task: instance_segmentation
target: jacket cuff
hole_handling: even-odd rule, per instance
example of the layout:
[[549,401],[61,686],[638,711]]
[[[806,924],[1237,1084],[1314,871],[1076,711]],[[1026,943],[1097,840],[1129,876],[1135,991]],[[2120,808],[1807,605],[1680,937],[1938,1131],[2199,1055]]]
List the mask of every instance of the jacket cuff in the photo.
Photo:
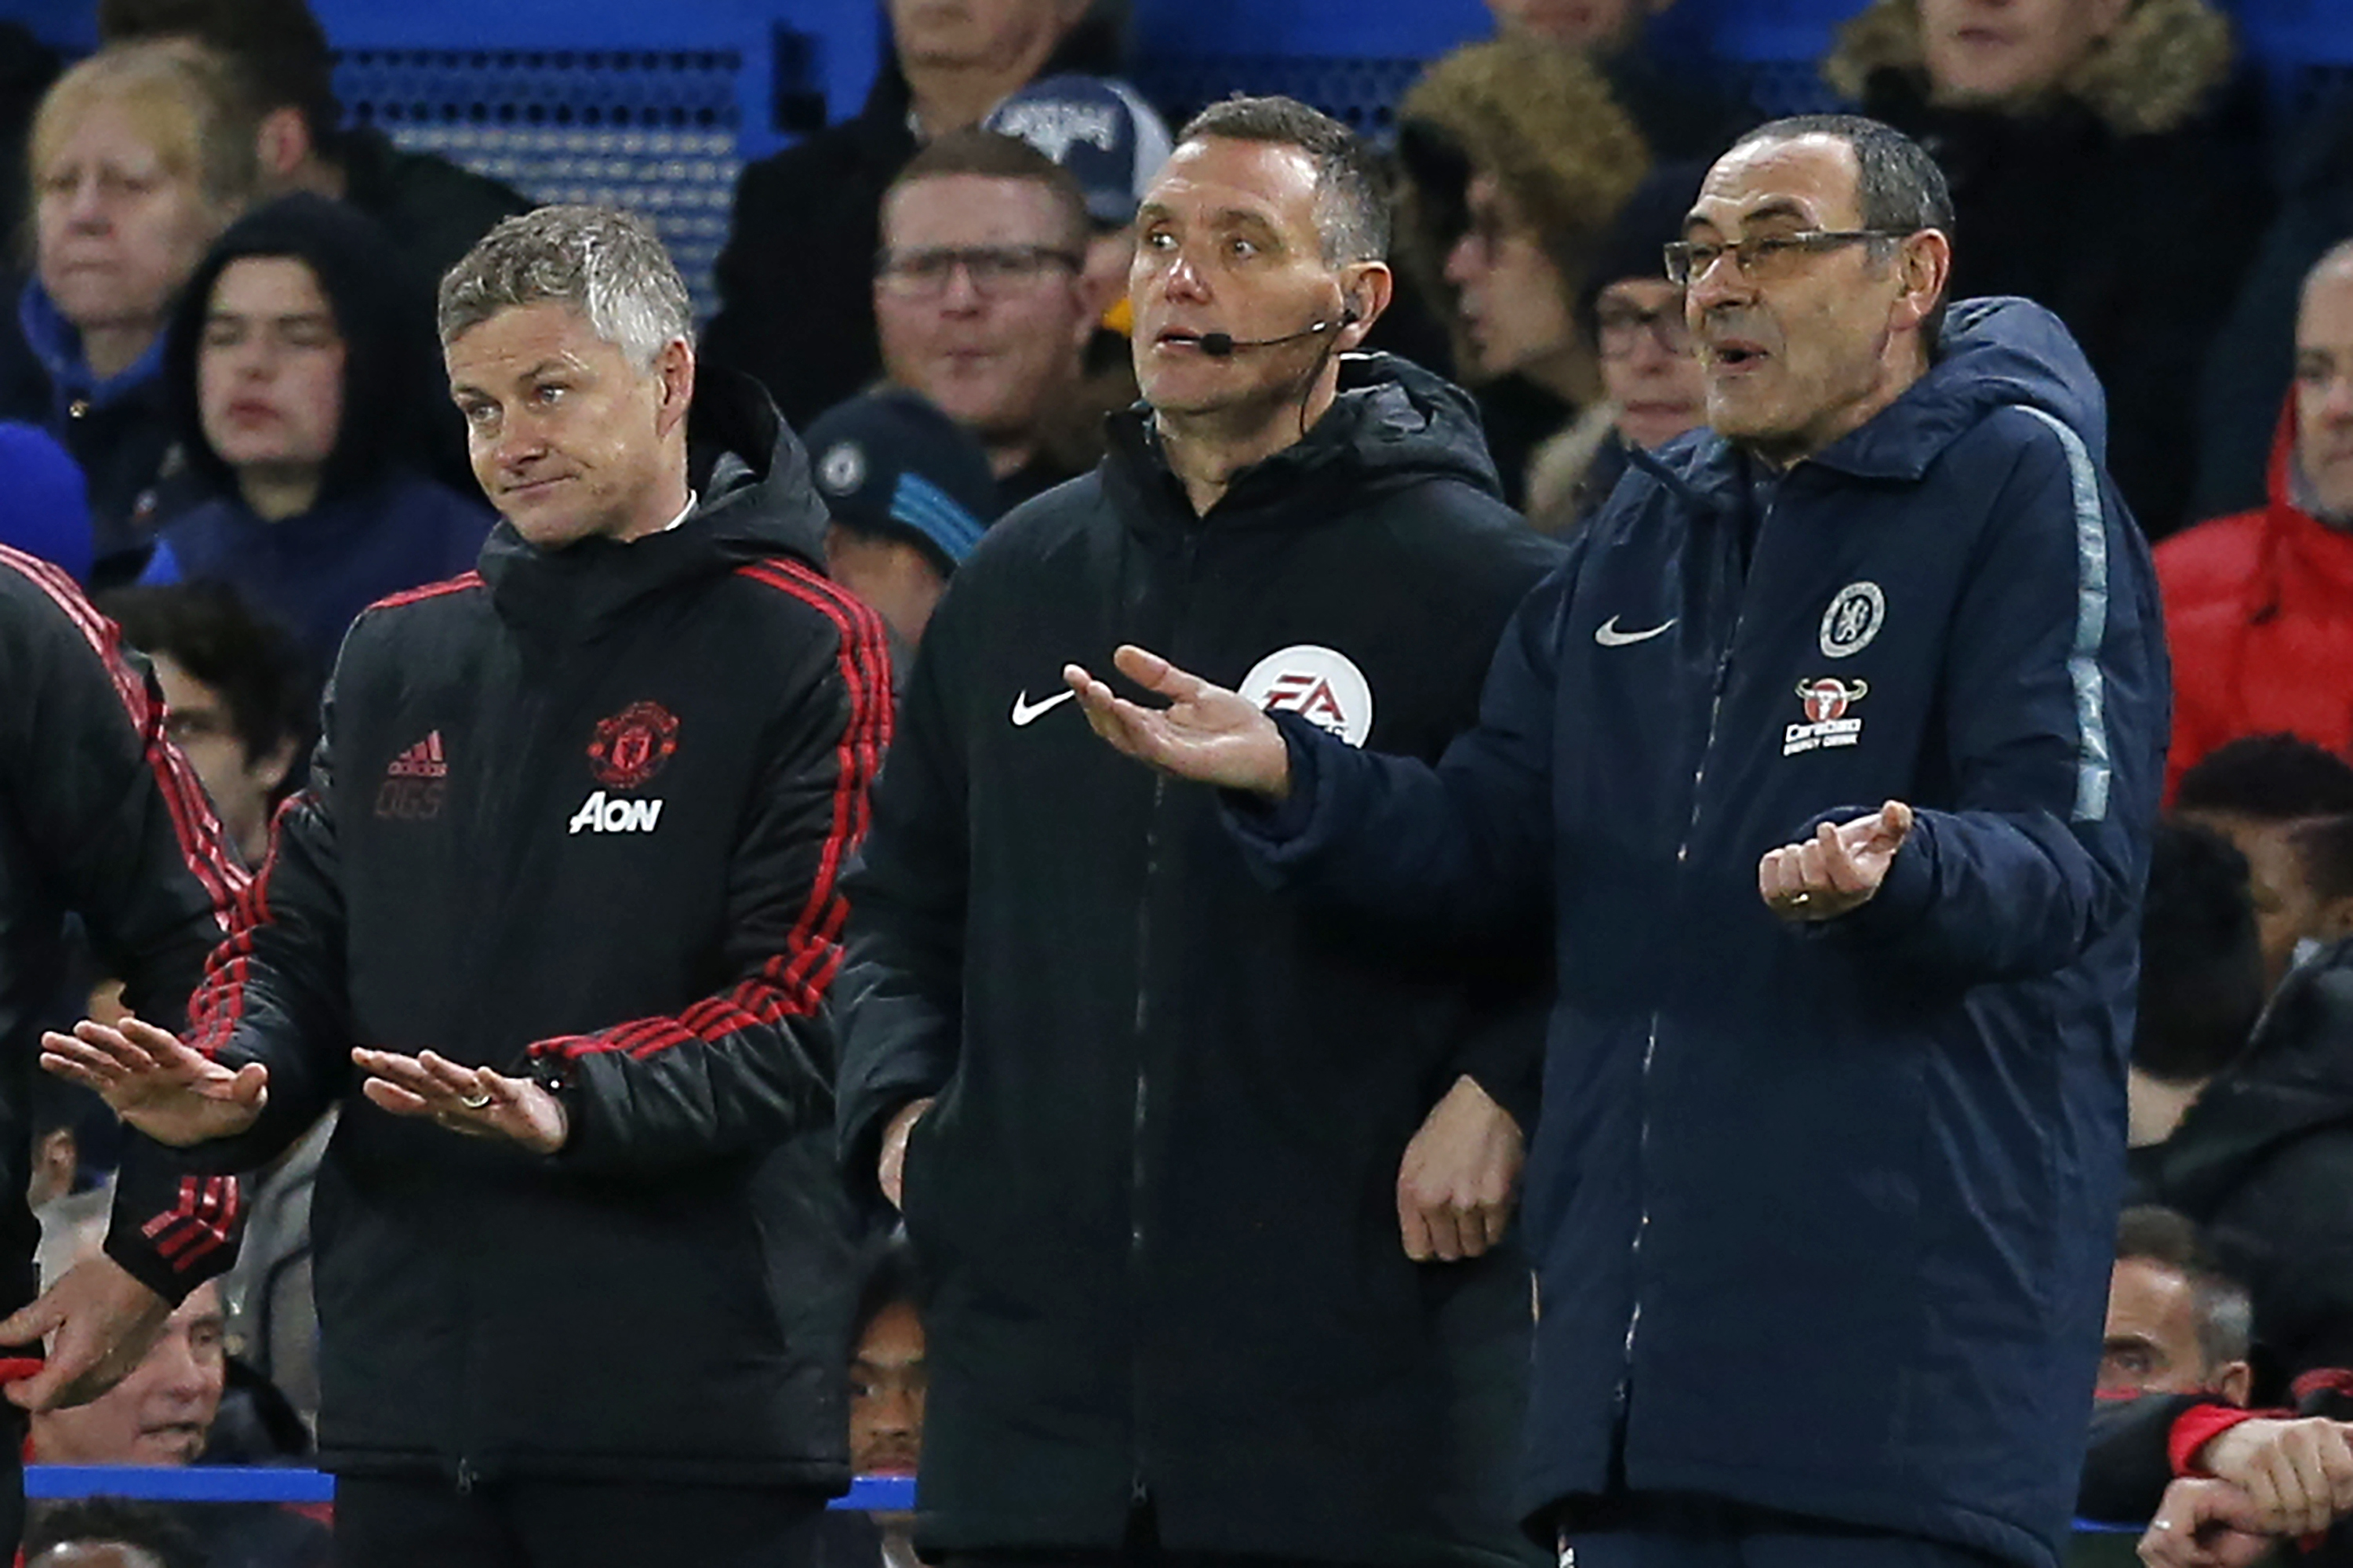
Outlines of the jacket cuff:
[[1220,789],[1219,795],[1229,829],[1248,846],[1268,855],[1277,854],[1306,832],[1315,814],[1320,779],[1315,742],[1322,733],[1295,715],[1281,711],[1271,715],[1283,739],[1288,759],[1288,793],[1279,801],[1271,802],[1255,792]]
[[2173,1474],[2179,1477],[2207,1477],[2212,1473],[2196,1461],[2202,1448],[2215,1437],[2246,1421],[2263,1415],[2263,1412],[2216,1404],[2195,1404],[2175,1419],[2168,1436],[2168,1459]]
[[[1926,813],[1915,812],[1914,827],[1895,853],[1877,892],[1862,905],[1834,919],[1800,924],[1799,930],[1812,938],[1881,941],[1900,938],[1926,916],[1934,898],[1936,881],[1936,840]],[[1867,812],[1861,807],[1841,807],[1815,817],[1791,842],[1810,840],[1822,823],[1848,822]]]
[[183,1173],[173,1179],[170,1152],[134,1140],[127,1146],[101,1251],[133,1277],[175,1307],[204,1282],[227,1272],[237,1259],[244,1222],[242,1188],[235,1177]]

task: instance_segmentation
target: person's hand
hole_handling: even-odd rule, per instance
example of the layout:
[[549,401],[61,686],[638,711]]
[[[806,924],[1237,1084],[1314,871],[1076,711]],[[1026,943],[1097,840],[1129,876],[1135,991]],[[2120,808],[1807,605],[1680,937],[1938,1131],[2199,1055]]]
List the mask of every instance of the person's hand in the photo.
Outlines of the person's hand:
[[2278,1419],[2258,1417],[2236,1425],[2206,1442],[2197,1457],[2200,1467],[2240,1489],[2253,1502],[2258,1528],[2275,1534],[2300,1535],[2324,1530],[2337,1517],[2353,1510],[2353,1428],[2326,1418]]
[[2272,1552],[2275,1542],[2258,1527],[2255,1505],[2239,1487],[2217,1478],[2187,1478],[2170,1483],[2155,1517],[2137,1545],[2137,1555],[2151,1568],[2248,1568]]
[[1876,813],[1837,825],[1822,823],[1813,839],[1768,851],[1759,863],[1759,893],[1773,913],[1790,921],[1818,921],[1834,918],[1863,905],[1876,894],[1914,823],[1913,810],[1904,802],[1890,800]]
[[934,1105],[935,1097],[923,1097],[902,1106],[891,1118],[882,1135],[878,1163],[878,1185],[893,1207],[903,1211],[903,1170],[908,1139],[916,1121]]
[[1123,645],[1113,652],[1115,668],[1141,686],[1171,701],[1166,709],[1146,709],[1118,696],[1077,663],[1064,666],[1064,680],[1078,694],[1091,726],[1118,751],[1185,779],[1282,800],[1289,791],[1289,756],[1280,730],[1262,711],[1238,694],[1203,680],[1134,645]]
[[85,1019],[69,1035],[51,1032],[42,1034],[40,1065],[44,1070],[96,1092],[124,1122],[159,1142],[179,1148],[241,1133],[252,1126],[267,1101],[267,1068],[253,1063],[235,1070],[188,1047],[170,1033],[126,1013],[117,1027]]
[[1426,1118],[1405,1151],[1398,1180],[1397,1199],[1405,1252],[1416,1262],[1478,1257],[1502,1240],[1509,1221],[1525,1150],[1524,1134],[1514,1118],[1468,1075],[1461,1075]]
[[0,1344],[28,1345],[51,1337],[43,1371],[31,1377],[7,1383],[3,1391],[10,1402],[27,1411],[41,1412],[87,1403],[100,1396],[139,1365],[161,1332],[174,1306],[100,1252],[75,1265],[40,1297],[0,1323]]
[[474,1136],[505,1138],[536,1153],[552,1154],[563,1147],[568,1136],[568,1120],[562,1104],[543,1086],[526,1078],[506,1076],[487,1068],[461,1066],[427,1049],[415,1056],[355,1047],[351,1059],[367,1075],[361,1090],[373,1104],[396,1116],[427,1118],[450,1131]]

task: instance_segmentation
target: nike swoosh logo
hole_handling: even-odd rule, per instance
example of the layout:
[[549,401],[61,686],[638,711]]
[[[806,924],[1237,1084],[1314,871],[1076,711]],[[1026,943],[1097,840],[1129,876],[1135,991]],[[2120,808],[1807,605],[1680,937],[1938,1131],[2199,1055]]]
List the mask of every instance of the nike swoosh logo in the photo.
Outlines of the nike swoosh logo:
[[1603,647],[1620,647],[1642,642],[1660,635],[1676,623],[1674,617],[1659,625],[1638,631],[1620,631],[1615,615],[1596,630],[1595,641]]
[[1028,701],[1026,690],[1018,695],[1011,710],[1011,723],[1018,727],[1027,726],[1046,713],[1078,694],[1074,690],[1065,689],[1034,704]]

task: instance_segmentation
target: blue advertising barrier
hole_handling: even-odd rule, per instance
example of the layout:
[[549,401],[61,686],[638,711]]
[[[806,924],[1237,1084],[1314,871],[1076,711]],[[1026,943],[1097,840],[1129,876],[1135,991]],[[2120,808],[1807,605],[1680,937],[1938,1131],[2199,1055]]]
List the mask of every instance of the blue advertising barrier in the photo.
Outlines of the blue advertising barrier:
[[[64,1466],[33,1465],[24,1470],[26,1498],[46,1500],[99,1496],[159,1502],[320,1504],[332,1502],[335,1478],[317,1470],[290,1467]],[[903,1512],[914,1508],[914,1481],[909,1477],[863,1477],[854,1479],[848,1493],[831,1502],[831,1508],[859,1511]]]

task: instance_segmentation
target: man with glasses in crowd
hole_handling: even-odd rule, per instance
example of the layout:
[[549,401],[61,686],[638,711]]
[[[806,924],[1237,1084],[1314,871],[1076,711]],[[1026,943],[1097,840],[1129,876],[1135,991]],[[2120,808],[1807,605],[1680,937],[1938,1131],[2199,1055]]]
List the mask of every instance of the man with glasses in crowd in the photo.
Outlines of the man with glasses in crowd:
[[2104,471],[2098,384],[2056,319],[2023,301],[1973,302],[1946,314],[1950,201],[1936,166],[1915,143],[1870,120],[1810,116],[1758,129],[1713,165],[1666,260],[1703,362],[1711,435],[1646,454],[1503,638],[1474,729],[1437,765],[1347,748],[1132,647],[1118,670],[1174,705],[1142,706],[1071,670],[1092,720],[1121,749],[1231,790],[1228,821],[1266,876],[1365,916],[1420,917],[1466,939],[1550,920],[1558,987],[1526,1200],[1542,1297],[1521,1502],[1584,1568],[1954,1568],[1995,1560],[2048,1568],[2063,1554],[2097,1364],[2120,1177],[2140,893],[2159,786],[2167,702],[2161,631],[2147,551]]
[[1071,175],[1027,143],[991,132],[964,131],[941,138],[918,154],[884,196],[873,298],[886,380],[923,395],[985,443],[1004,505],[1009,507],[1090,468],[1101,454],[1100,413],[1077,407],[1083,350],[1106,303],[1082,275],[1090,229],[1082,194]]

